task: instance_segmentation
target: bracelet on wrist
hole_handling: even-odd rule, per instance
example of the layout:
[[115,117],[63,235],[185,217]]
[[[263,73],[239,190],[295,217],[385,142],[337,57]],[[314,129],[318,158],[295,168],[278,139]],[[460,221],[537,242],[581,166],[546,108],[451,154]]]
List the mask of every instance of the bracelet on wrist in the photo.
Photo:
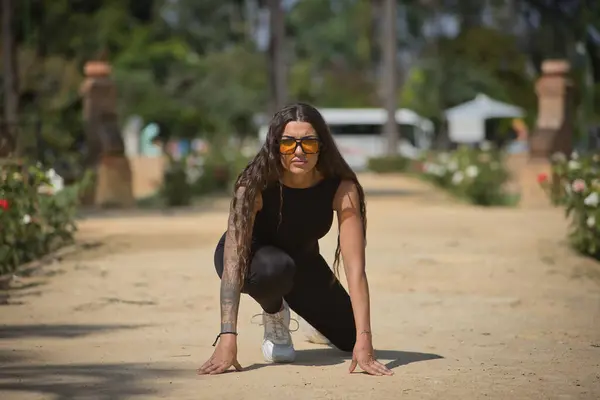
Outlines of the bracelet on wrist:
[[213,348],[217,343],[219,339],[222,335],[231,334],[237,336],[238,334],[237,332],[227,331],[226,331],[218,334],[213,344],[212,343]]

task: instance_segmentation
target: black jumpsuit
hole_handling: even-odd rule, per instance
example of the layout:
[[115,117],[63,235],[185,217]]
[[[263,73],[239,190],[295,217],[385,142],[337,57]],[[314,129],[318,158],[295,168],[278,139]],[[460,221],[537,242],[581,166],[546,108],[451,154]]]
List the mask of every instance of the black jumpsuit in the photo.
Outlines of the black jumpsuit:
[[[318,240],[324,237],[331,228],[333,220],[333,199],[340,183],[340,178],[325,178],[312,187],[302,189],[292,188],[275,182],[262,192],[263,207],[256,216],[253,232],[251,263],[245,281],[243,292],[248,294],[260,304],[265,312],[272,313],[279,311],[283,297],[291,308],[341,350],[352,352],[356,338],[356,332],[353,312],[349,295],[337,279],[319,252]],[[225,235],[224,233],[216,248],[214,260],[218,276],[222,277]],[[280,184],[283,201],[280,214]]]

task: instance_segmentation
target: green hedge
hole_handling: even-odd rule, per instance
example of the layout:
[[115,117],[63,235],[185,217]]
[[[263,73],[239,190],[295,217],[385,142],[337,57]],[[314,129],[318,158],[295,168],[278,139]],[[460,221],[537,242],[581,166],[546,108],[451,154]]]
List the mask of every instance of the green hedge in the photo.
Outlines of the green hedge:
[[160,191],[160,195],[167,207],[190,205],[195,197],[217,192],[225,192],[231,190],[233,184],[238,175],[246,166],[251,159],[237,152],[230,152],[226,155],[220,152],[214,151],[203,157],[185,157],[178,160],[170,159],[169,165],[164,174],[164,183]]
[[367,167],[370,171],[378,173],[385,173],[404,172],[408,170],[411,164],[411,160],[407,158],[400,155],[394,155],[390,156],[374,157],[368,160],[368,165]]

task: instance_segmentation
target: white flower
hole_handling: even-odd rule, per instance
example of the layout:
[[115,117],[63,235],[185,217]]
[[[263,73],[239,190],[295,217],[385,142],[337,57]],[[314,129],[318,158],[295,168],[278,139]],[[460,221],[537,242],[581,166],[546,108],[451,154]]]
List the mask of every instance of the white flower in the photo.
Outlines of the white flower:
[[589,228],[591,228],[595,227],[596,223],[595,218],[594,216],[591,216],[587,218],[586,223]]
[[425,163],[424,167],[424,171],[429,174],[441,177],[445,174],[446,170],[442,165],[437,164],[427,162],[429,163]]
[[449,171],[456,171],[458,168],[458,163],[454,160],[452,160],[447,166]]
[[463,181],[464,177],[463,173],[460,171],[456,171],[458,172],[455,172],[452,178],[452,183],[456,185],[460,184]]
[[569,183],[565,183],[564,186],[565,191],[567,195],[571,195],[572,191],[571,186]]
[[194,167],[190,168],[186,168],[186,182],[191,185],[195,184],[200,178],[203,174],[203,168],[201,167],[192,168]]
[[571,159],[573,160],[577,160],[579,157],[578,153],[575,151],[574,150],[571,154]]
[[444,164],[449,162],[450,161],[450,157],[448,153],[444,152],[438,155],[438,160]]
[[22,220],[23,224],[29,224],[31,221],[31,216],[27,214],[23,216]]
[[564,154],[560,152],[556,152],[551,156],[551,160],[558,163],[558,162],[562,162],[566,161],[566,158]]
[[584,200],[584,204],[587,206],[592,207],[597,207],[600,202],[600,197],[598,193],[597,192],[593,192],[587,196]]
[[439,165],[438,164],[433,172],[436,176],[441,177],[445,175],[446,173],[446,168],[443,166]]
[[571,170],[575,170],[580,168],[580,163],[576,161],[572,160],[568,162],[568,168]]
[[61,176],[56,173],[54,169],[49,169],[46,174],[46,175],[49,180],[52,187],[54,193],[56,193],[60,191],[64,188],[64,180]]
[[482,141],[479,146],[481,151],[488,151],[492,149],[492,145],[490,141]]
[[479,171],[477,166],[472,165],[468,167],[467,167],[465,171],[467,177],[472,178],[474,178],[478,176]]

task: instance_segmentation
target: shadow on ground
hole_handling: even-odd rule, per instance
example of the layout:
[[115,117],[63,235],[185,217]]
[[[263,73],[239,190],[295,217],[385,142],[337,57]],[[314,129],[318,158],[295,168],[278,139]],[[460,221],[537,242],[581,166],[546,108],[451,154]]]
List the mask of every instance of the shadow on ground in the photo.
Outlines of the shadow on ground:
[[0,349],[0,366],[3,367],[7,366],[8,364],[17,363],[29,360],[32,358],[28,352],[21,350],[12,349],[14,350],[8,350]]
[[38,297],[43,294],[41,287],[46,285],[47,281],[41,281],[31,282],[17,286],[11,286],[10,283],[3,282],[0,286],[0,306],[20,305],[25,304],[25,299],[33,297]]
[[[331,348],[325,348],[321,349],[316,349],[296,350],[296,359],[293,364],[304,366],[327,366],[341,364],[351,360],[351,354],[347,353]],[[390,369],[417,362],[430,360],[443,359],[443,357],[437,354],[391,350],[376,350],[376,357]],[[270,364],[253,364],[243,369],[248,370],[259,369]]]
[[108,324],[104,325],[55,325],[33,324],[31,325],[6,325],[0,326],[0,339],[15,339],[38,338],[42,337],[49,338],[73,338],[91,335],[91,334],[106,333],[112,331],[127,329],[139,329],[147,325],[120,325],[116,324],[112,325]]
[[162,380],[182,375],[186,372],[170,369],[149,368],[146,364],[81,364],[47,365],[39,364],[30,366],[0,366],[0,394],[10,392],[36,393],[44,395],[52,395],[55,400],[88,399],[99,399],[114,400],[129,399],[135,396],[141,396],[146,397],[157,393],[159,388],[153,388],[153,383],[157,378]]

